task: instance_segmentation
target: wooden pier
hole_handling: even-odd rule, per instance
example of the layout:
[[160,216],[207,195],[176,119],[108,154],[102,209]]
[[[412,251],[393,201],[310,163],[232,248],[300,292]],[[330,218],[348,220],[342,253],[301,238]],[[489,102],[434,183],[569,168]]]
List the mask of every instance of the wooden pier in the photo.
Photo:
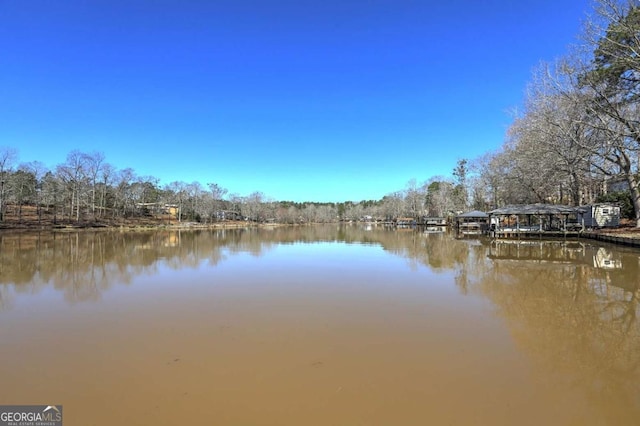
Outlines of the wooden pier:
[[538,230],[530,229],[497,229],[495,230],[489,231],[489,235],[493,238],[498,239],[529,239],[536,238],[540,239],[547,238],[560,238],[564,239],[569,238],[579,238],[583,232],[575,230],[544,230],[536,229]]

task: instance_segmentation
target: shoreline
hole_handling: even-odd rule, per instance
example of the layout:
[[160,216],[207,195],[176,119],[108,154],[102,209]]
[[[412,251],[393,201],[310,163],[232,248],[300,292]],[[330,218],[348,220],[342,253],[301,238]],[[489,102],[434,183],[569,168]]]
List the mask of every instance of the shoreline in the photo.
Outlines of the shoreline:
[[0,226],[0,234],[4,233],[27,232],[62,232],[99,231],[146,231],[169,230],[193,230],[216,229],[237,229],[257,227],[265,227],[290,226],[286,224],[264,224],[241,222],[226,222],[206,224],[202,224],[193,222],[159,223],[100,223],[92,222],[75,224],[71,223],[59,224],[37,224],[29,223],[6,225]]
[[626,246],[631,247],[640,248],[640,232],[634,233],[618,233],[596,232],[586,232],[581,235],[581,238],[585,238],[603,242]]

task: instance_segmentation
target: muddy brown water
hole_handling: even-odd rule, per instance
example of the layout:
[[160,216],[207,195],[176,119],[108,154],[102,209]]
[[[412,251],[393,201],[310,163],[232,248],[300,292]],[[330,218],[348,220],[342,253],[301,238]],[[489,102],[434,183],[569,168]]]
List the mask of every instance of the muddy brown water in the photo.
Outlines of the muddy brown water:
[[0,404],[63,404],[65,425],[562,425],[640,425],[640,251],[584,241],[510,242],[455,238],[446,233],[330,225],[303,228],[137,233],[0,234]]

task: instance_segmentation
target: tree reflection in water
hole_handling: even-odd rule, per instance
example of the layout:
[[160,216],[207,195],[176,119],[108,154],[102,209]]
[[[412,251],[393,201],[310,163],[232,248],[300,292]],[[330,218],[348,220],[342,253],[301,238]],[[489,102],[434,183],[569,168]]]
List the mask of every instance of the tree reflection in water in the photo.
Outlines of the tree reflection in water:
[[518,345],[545,371],[555,371],[554,376],[544,375],[539,377],[553,377],[558,385],[585,390],[589,403],[601,412],[606,413],[606,424],[627,424],[629,418],[640,419],[640,330],[638,318],[639,270],[640,257],[637,251],[592,246],[588,243],[544,242],[497,242],[492,245],[489,256],[493,261],[492,267],[482,271],[477,290],[494,303],[498,314],[506,320]]
[[[371,232],[356,226],[327,225],[323,226],[204,230],[194,231],[116,232],[111,231],[50,233],[20,233],[0,235],[0,285],[4,286],[3,301],[11,300],[5,286],[10,286],[17,293],[35,293],[48,286],[64,292],[66,300],[73,302],[99,299],[101,293],[115,283],[129,284],[136,275],[157,273],[159,265],[173,269],[194,268],[204,261],[213,266],[238,253],[248,253],[257,258],[276,245],[318,242],[337,242],[380,245],[389,252],[407,259],[412,265],[423,264],[436,270],[447,270],[465,262],[467,251],[466,245],[459,243],[443,234],[434,236],[428,245],[425,236],[411,230],[404,232],[381,228]],[[3,302],[0,308],[8,306],[8,302]]]
[[37,293],[49,287],[62,292],[66,300],[73,303],[100,299],[102,293],[116,284],[130,285],[138,275],[157,275],[164,269],[197,268],[204,263],[215,266],[240,253],[258,257],[279,245],[331,242],[379,246],[391,255],[404,258],[410,268],[427,268],[436,273],[451,272],[460,293],[481,296],[491,301],[497,314],[509,328],[514,342],[543,373],[536,376],[541,380],[552,381],[552,386],[581,391],[594,411],[602,414],[604,424],[627,424],[629,419],[640,419],[640,329],[638,317],[640,290],[640,256],[637,250],[592,245],[586,241],[568,242],[458,240],[445,233],[425,233],[414,229],[398,230],[374,227],[328,225],[324,226],[194,231],[41,233],[37,234],[0,234],[0,310],[12,309],[16,295]]

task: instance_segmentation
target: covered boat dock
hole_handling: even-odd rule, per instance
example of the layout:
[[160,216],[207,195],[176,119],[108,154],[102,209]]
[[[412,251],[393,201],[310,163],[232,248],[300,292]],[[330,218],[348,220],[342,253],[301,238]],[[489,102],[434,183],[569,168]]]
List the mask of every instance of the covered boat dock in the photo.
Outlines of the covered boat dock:
[[462,234],[485,234],[489,228],[489,214],[479,211],[472,211],[456,216],[455,218],[456,230]]
[[508,206],[490,211],[490,235],[495,238],[546,237],[577,237],[584,231],[584,222],[581,215],[585,212],[582,208],[563,205],[539,204],[517,205]]

